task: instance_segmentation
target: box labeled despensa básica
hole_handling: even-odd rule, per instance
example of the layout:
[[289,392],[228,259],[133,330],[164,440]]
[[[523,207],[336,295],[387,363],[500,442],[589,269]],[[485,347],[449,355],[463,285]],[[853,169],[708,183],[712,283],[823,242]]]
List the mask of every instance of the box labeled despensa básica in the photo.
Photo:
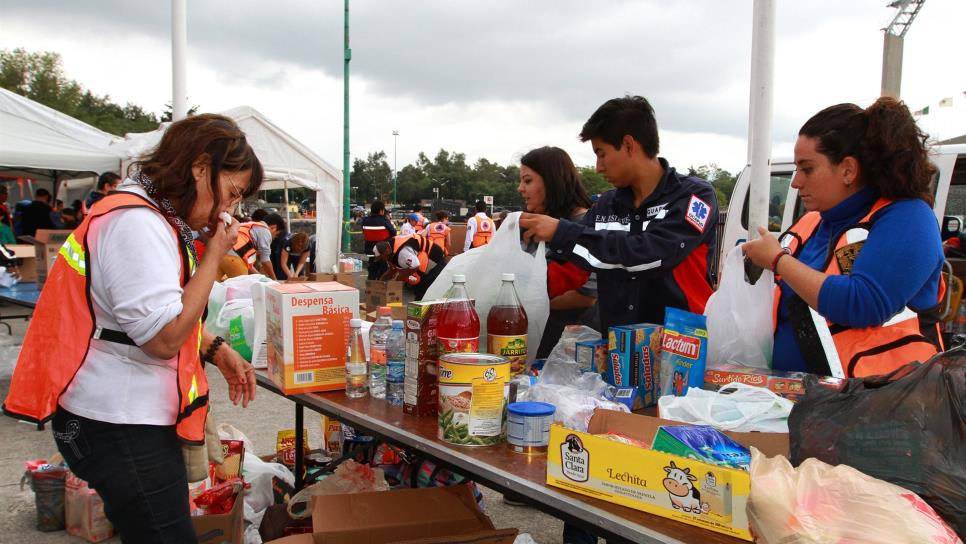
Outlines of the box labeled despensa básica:
[[276,385],[286,394],[292,394],[345,389],[345,358],[349,332],[349,320],[359,316],[359,290],[333,282],[311,283],[273,284],[266,287],[267,335],[269,374]]

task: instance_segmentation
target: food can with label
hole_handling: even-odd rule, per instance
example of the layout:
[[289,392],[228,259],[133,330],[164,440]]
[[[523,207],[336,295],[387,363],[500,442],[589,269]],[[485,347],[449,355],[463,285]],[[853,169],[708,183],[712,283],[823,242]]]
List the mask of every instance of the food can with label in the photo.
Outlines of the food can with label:
[[504,441],[507,417],[506,409],[509,392],[510,362],[505,357],[479,353],[451,353],[440,356],[438,367],[439,399],[438,438],[455,445],[484,446],[498,444]]
[[530,454],[546,454],[549,442],[549,430],[554,418],[555,406],[549,403],[537,402],[516,402],[508,405],[507,443],[510,450],[517,453]]

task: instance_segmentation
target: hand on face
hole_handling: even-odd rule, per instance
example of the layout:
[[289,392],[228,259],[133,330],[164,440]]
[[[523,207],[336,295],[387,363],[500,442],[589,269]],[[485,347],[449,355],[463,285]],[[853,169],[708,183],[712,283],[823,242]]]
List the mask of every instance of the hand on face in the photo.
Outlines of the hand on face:
[[211,254],[218,258],[224,257],[227,253],[235,244],[237,239],[240,223],[234,220],[229,227],[220,218],[215,227],[208,234],[205,251],[205,255]]
[[781,246],[777,239],[766,229],[762,227],[758,227],[759,239],[744,243],[741,247],[744,254],[755,264],[763,269],[770,270],[775,258],[782,250]]

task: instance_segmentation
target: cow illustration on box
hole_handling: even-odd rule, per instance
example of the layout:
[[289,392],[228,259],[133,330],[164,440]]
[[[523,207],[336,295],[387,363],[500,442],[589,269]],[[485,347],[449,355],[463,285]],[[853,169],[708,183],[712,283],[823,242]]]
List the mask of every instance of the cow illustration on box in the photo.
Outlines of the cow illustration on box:
[[700,492],[693,483],[697,481],[696,476],[690,474],[690,468],[677,467],[672,460],[669,465],[663,468],[668,475],[663,481],[664,488],[668,491],[673,508],[696,514],[709,512],[709,506],[707,502],[702,503],[700,499]]

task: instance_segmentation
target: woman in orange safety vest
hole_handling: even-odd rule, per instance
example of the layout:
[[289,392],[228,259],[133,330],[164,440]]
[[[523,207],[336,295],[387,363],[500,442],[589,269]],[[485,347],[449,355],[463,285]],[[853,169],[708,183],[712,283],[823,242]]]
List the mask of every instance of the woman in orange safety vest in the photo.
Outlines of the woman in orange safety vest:
[[792,182],[808,212],[778,240],[760,227],[761,238],[743,245],[744,252],[756,265],[773,270],[779,283],[776,295],[773,367],[845,378],[886,374],[911,361],[925,361],[943,347],[937,323],[939,304],[945,291],[940,272],[944,261],[937,220],[932,211],[931,179],[935,171],[923,143],[925,139],[905,105],[885,96],[864,110],[853,104],[834,105],[816,114],[801,128],[795,148],[796,172]]
[[[198,542],[189,514],[186,467],[181,445],[203,445],[208,407],[208,384],[203,363],[213,363],[228,381],[231,401],[245,405],[255,396],[253,367],[221,339],[204,332],[201,321],[220,261],[235,242],[239,224],[226,225],[219,217],[247,197],[255,194],[262,181],[262,167],[239,127],[225,116],[205,114],[193,116],[170,125],[156,149],[138,163],[138,170],[113,193],[105,196],[63,244],[39,298],[3,406],[6,415],[42,424],[50,419],[55,442],[73,472],[98,492],[105,504],[105,512],[125,543]],[[191,231],[210,230],[204,258],[196,257]]]
[[428,224],[425,229],[420,233],[428,237],[431,242],[439,247],[448,255],[450,244],[450,236],[451,228],[448,221],[449,214],[446,210],[435,211],[435,221]]

